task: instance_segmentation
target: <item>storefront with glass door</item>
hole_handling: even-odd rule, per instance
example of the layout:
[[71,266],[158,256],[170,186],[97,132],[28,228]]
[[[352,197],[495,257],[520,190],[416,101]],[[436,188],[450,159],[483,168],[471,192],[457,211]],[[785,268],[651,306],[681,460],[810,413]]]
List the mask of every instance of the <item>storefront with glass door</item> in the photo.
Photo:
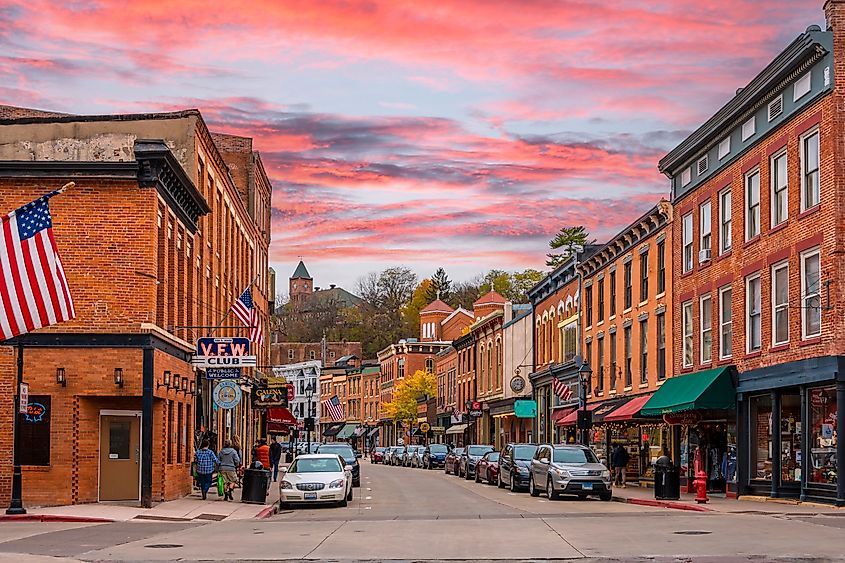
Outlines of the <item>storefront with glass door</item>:
[[841,364],[845,359],[834,357],[822,357],[758,369],[739,374],[738,382],[739,450],[738,468],[740,493],[826,502],[845,505],[845,487],[837,474],[845,461],[845,450],[838,438],[845,430],[845,422],[838,415],[839,407],[845,399],[845,376]]

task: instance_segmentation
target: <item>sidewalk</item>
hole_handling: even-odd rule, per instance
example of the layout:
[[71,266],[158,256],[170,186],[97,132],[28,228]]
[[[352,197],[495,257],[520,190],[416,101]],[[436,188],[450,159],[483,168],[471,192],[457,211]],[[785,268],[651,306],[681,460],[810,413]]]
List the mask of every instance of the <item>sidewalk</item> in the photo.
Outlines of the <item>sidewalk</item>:
[[766,497],[744,496],[737,499],[721,497],[708,496],[709,500],[706,504],[695,503],[695,494],[682,492],[679,500],[673,501],[655,500],[654,495],[654,489],[629,485],[625,488],[613,487],[613,500],[619,502],[681,510],[704,512],[730,513],[739,514],[745,513],[790,514],[841,514],[842,509],[829,505],[814,503],[801,503],[795,500],[787,499],[773,499]]
[[214,521],[265,518],[274,514],[278,504],[279,496],[278,483],[271,482],[266,504],[250,504],[240,502],[241,489],[234,489],[234,501],[224,501],[216,494],[216,488],[212,488],[209,492],[207,500],[203,501],[198,489],[184,498],[157,504],[152,508],[148,509],[121,503],[101,503],[35,508],[27,508],[27,514],[21,517],[0,517],[0,523],[4,520],[103,522],[124,521]]

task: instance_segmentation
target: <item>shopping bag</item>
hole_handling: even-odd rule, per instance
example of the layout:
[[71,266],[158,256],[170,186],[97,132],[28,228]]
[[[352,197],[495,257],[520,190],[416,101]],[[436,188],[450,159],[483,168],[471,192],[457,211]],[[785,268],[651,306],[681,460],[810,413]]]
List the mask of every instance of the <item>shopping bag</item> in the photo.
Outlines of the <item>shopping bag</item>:
[[198,478],[197,468],[197,464],[195,461],[191,463],[191,474],[194,480]]
[[217,476],[217,490],[218,496],[224,496],[224,479],[222,473],[218,473]]

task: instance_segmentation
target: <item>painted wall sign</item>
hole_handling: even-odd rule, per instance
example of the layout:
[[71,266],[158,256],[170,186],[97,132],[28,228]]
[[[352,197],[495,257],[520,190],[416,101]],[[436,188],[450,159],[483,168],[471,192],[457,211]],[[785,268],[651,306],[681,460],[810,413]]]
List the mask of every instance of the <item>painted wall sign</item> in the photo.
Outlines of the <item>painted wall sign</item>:
[[702,420],[702,416],[700,412],[696,411],[689,411],[685,412],[673,413],[663,415],[663,420],[668,424],[684,424],[689,425],[698,423]]
[[234,382],[230,380],[218,381],[214,388],[213,393],[214,404],[223,409],[232,409],[240,403],[242,395],[240,387]]
[[255,355],[249,355],[251,342],[246,338],[222,338],[205,337],[198,339],[196,353],[192,360],[192,366],[202,368],[210,368],[227,367],[231,368],[246,367],[253,367],[257,364]]
[[272,407],[288,407],[288,390],[286,386],[285,388],[277,388],[269,389],[265,388],[253,390],[253,407],[257,409],[264,409]]

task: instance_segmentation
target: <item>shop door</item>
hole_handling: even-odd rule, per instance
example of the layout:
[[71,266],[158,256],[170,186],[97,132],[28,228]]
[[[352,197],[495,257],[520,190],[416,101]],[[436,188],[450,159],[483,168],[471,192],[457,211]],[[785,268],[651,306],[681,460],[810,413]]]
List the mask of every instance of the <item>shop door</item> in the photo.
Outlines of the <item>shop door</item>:
[[132,415],[101,415],[100,436],[100,486],[99,497],[100,501],[139,500],[140,488],[140,416]]

